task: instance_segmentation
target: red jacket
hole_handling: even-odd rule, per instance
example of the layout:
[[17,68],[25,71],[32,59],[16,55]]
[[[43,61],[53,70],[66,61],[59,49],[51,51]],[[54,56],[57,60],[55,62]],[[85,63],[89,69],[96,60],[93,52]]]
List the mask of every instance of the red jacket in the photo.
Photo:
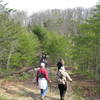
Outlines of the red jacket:
[[45,74],[45,76],[46,80],[50,80],[48,78],[48,72],[45,68],[41,68],[37,71],[36,80],[38,83],[38,74],[40,73]]

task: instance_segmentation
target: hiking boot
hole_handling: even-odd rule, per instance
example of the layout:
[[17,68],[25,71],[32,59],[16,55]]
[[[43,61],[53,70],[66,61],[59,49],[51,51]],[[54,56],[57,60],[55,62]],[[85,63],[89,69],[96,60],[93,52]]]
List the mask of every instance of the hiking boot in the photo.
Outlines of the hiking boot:
[[41,100],[44,100],[44,97],[42,95]]

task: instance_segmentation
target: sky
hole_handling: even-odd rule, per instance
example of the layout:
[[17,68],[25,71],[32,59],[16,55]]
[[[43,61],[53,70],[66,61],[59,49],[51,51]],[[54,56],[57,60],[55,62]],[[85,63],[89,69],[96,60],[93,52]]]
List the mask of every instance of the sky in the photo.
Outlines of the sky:
[[26,11],[29,15],[35,12],[41,11],[49,9],[65,9],[69,8],[82,7],[87,8],[92,7],[96,4],[97,0],[3,0],[7,3],[8,3],[7,7],[15,9],[22,10]]

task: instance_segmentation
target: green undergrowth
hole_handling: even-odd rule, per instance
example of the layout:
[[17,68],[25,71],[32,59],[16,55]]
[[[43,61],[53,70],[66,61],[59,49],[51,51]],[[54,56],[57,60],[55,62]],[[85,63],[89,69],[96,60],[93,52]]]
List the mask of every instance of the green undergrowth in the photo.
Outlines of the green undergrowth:
[[33,74],[35,73],[28,73],[24,72],[24,73],[17,75],[9,76],[4,79],[7,81],[22,81],[32,79],[34,75]]
[[74,91],[75,99],[76,100],[86,100],[83,96],[82,98],[83,91],[78,87],[75,87]]
[[0,93],[0,100],[8,100],[10,99],[6,99],[8,98],[3,94]]
[[18,100],[17,98],[10,98],[8,99],[8,96],[5,94],[0,93],[0,100]]
[[82,76],[87,79],[99,79],[99,76],[98,75],[94,75],[92,71],[87,71],[75,70],[76,71],[72,71],[72,75],[75,75]]
[[75,100],[86,100],[80,96],[77,95],[75,98]]
[[0,74],[3,75],[14,72],[18,71],[16,70],[18,69],[10,68],[0,68]]

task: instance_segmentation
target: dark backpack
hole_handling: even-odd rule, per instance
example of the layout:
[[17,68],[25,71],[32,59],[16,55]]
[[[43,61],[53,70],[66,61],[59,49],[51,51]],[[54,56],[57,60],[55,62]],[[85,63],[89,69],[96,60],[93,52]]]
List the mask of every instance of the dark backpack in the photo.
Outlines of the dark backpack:
[[46,75],[43,73],[38,73],[38,78],[45,78]]

